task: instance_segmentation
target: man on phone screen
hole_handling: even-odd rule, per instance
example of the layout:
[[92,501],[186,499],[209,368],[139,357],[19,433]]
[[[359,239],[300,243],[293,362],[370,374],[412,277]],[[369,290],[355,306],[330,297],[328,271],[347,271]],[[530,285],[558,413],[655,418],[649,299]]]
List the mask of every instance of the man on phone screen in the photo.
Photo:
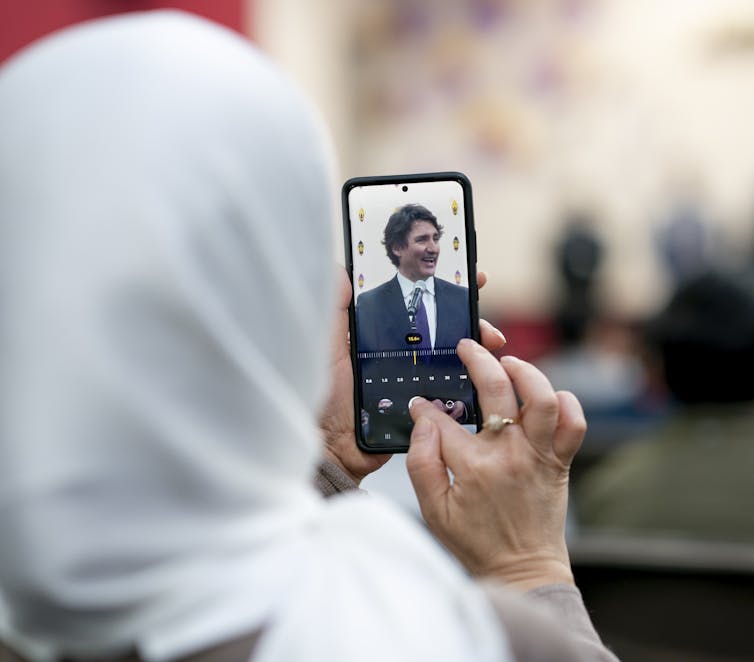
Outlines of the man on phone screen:
[[[454,349],[461,338],[470,336],[468,289],[434,276],[441,250],[439,241],[444,230],[433,213],[419,204],[407,204],[395,211],[390,217],[384,231],[383,243],[388,257],[397,269],[396,275],[388,281],[359,295],[356,307],[359,352],[374,352],[378,355],[364,360],[374,364],[389,365],[391,373],[406,375],[402,400],[408,401],[412,395],[423,395],[455,419],[464,422],[468,415],[468,407],[463,401],[468,395],[464,384],[459,388],[455,378],[463,369]],[[453,375],[453,387],[446,380],[445,375]],[[378,405],[377,409],[381,415],[387,412]],[[398,352],[398,358],[392,357],[392,352]],[[420,386],[413,380],[418,377]]]
[[435,273],[440,253],[440,240],[443,230],[436,217],[426,208],[417,204],[409,204],[400,208],[391,215],[385,228],[383,241],[388,257],[397,269],[396,276],[384,283],[359,295],[356,308],[359,352],[369,352],[418,349],[424,357],[432,357],[431,350],[454,349],[461,338],[470,336],[468,306],[468,289],[436,277]]

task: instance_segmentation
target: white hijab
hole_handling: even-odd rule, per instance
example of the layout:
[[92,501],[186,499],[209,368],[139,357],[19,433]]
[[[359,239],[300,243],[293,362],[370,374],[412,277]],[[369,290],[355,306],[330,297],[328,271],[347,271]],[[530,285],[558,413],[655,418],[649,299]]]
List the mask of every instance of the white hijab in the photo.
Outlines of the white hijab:
[[380,500],[356,495],[324,501],[308,485],[322,446],[314,418],[326,390],[326,355],[332,299],[331,212],[327,142],[314,114],[290,83],[246,41],[222,28],[177,12],[155,12],[95,21],[49,37],[17,57],[0,72],[0,601],[0,636],[27,656],[44,661],[62,655],[102,657],[136,646],[147,660],[168,660],[259,629],[264,631],[253,660],[501,660],[508,646],[486,602],[455,565],[415,525]]

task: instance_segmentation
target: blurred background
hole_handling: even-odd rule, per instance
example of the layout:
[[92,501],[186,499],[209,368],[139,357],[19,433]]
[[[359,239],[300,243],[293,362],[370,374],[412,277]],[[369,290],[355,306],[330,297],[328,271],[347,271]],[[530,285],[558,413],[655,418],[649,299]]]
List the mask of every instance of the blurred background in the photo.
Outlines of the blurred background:
[[[341,180],[354,176],[445,170],[464,171],[473,184],[480,266],[490,278],[480,297],[481,312],[507,334],[509,352],[537,363],[558,387],[574,390],[586,408],[590,429],[574,468],[569,542],[577,577],[602,637],[626,660],[754,660],[754,645],[749,630],[754,613],[754,391],[751,387],[754,349],[754,255],[754,2],[743,0],[179,0],[0,0],[0,63],[39,36],[69,24],[112,13],[170,7],[195,12],[234,29],[260,45],[296,78],[318,105],[333,134]],[[364,483],[417,513],[401,456]]]

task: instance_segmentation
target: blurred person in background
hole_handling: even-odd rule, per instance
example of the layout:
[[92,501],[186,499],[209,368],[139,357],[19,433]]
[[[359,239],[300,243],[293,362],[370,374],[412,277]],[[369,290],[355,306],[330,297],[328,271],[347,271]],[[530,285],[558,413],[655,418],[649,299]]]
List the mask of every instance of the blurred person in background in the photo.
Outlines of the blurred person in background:
[[754,483],[750,474],[754,465],[754,295],[746,281],[739,276],[713,271],[690,277],[681,284],[664,310],[647,325],[648,344],[658,359],[670,394],[675,399],[676,411],[661,427],[615,451],[576,483],[575,505],[581,527],[629,534],[754,542],[754,521],[748,504],[754,502]]
[[661,263],[669,276],[673,287],[677,287],[685,281],[711,269],[720,261],[719,238],[714,231],[714,227],[709,221],[701,203],[690,190],[676,193],[669,207],[667,217],[659,223],[655,236],[656,244]]
[[[0,74],[0,299],[0,659],[7,660],[262,660],[614,660],[599,642],[574,583],[563,535],[569,466],[583,436],[585,421],[574,396],[555,392],[537,368],[510,357],[498,362],[488,350],[467,339],[457,348],[478,388],[483,412],[498,423],[474,437],[429,402],[417,402],[409,467],[428,525],[465,566],[465,570],[419,526],[389,503],[359,493],[354,477],[376,469],[387,458],[361,455],[355,447],[351,372],[345,335],[349,289],[342,287],[331,376],[334,389],[322,419],[328,462],[316,418],[326,400],[334,273],[330,242],[332,187],[327,140],[310,106],[269,61],[236,34],[177,12],[151,12],[92,22],[48,37],[10,61]],[[326,500],[309,484],[319,462],[329,492],[347,492]],[[482,328],[486,346],[495,343],[488,327]]]
[[579,343],[583,338],[585,329],[595,312],[595,290],[599,273],[603,260],[604,248],[599,238],[592,228],[592,220],[581,213],[570,218],[556,247],[555,260],[561,283],[562,293],[556,313],[556,322],[563,344]]
[[557,388],[569,390],[577,396],[590,420],[595,416],[639,415],[639,405],[646,383],[644,368],[636,352],[632,328],[618,322],[605,319],[600,310],[596,292],[604,256],[603,244],[594,230],[591,218],[583,214],[573,216],[566,226],[556,248],[556,264],[561,283],[561,293],[554,319],[558,342],[556,350],[537,360],[537,364]]

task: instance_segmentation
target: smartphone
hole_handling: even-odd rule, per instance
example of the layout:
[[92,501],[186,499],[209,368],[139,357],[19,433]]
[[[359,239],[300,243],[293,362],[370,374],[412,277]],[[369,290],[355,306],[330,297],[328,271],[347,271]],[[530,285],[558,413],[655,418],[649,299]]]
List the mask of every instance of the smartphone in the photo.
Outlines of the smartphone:
[[458,341],[465,336],[479,341],[478,292],[476,276],[476,246],[470,180],[458,172],[433,173],[352,178],[345,182],[342,191],[346,262],[353,288],[350,316],[351,349],[354,372],[354,397],[357,446],[369,453],[407,452],[413,424],[409,412],[410,399],[421,395],[469,430],[477,431],[481,417],[473,385],[455,350]]

